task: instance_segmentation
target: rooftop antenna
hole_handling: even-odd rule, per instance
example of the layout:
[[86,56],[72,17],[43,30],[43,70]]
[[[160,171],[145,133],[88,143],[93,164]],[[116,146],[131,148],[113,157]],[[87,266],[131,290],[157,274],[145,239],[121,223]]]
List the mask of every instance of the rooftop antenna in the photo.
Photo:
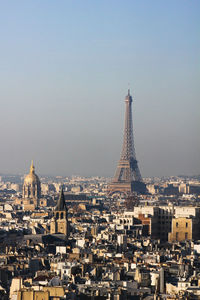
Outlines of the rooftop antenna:
[[128,95],[130,95],[130,83],[128,81]]

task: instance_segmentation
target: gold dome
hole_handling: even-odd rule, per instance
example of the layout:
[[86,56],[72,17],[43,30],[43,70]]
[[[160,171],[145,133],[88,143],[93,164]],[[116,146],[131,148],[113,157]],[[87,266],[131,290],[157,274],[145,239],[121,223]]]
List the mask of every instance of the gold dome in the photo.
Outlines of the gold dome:
[[39,184],[40,182],[39,178],[35,173],[35,169],[33,163],[33,161],[32,161],[29,174],[25,177],[24,181],[24,185],[30,185]]

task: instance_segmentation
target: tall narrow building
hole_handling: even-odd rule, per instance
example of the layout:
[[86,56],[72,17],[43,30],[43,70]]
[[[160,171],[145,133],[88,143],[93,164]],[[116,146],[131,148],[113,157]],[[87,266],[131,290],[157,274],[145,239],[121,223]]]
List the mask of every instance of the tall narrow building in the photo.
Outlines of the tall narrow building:
[[127,194],[132,192],[145,193],[146,187],[143,182],[136,158],[134,143],[133,131],[132,112],[132,98],[128,89],[128,94],[125,98],[125,120],[124,133],[122,150],[120,159],[118,163],[116,171],[114,177],[112,181],[108,187],[108,191],[110,195],[116,193],[122,193]]
[[69,229],[68,214],[68,210],[66,206],[65,199],[64,195],[63,188],[61,188],[60,195],[57,204],[53,213],[53,217],[50,226],[50,234],[63,234],[67,236],[68,238],[69,234]]

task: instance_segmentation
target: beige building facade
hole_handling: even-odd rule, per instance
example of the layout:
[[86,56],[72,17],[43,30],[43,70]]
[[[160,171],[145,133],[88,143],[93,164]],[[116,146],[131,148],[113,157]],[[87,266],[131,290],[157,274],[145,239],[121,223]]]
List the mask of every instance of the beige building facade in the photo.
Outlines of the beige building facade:
[[168,237],[169,242],[173,242],[177,241],[179,242],[187,240],[195,240],[200,238],[199,230],[200,226],[200,224],[199,219],[193,217],[193,218],[180,217],[178,218],[173,218],[172,221],[172,228],[170,233],[169,234],[169,239]]
[[17,292],[17,300],[58,300],[63,299],[63,298],[65,294],[64,288],[62,287],[54,286],[56,287],[44,287],[42,288],[43,290],[36,291],[32,290],[28,290],[22,289]]

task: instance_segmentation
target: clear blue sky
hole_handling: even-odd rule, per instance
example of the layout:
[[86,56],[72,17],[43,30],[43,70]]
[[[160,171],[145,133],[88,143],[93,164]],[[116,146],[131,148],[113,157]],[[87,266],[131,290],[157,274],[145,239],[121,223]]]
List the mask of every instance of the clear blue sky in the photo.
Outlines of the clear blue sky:
[[134,97],[134,128],[136,153],[142,176],[159,176],[200,173],[200,23],[199,19],[200,9],[200,1],[171,0],[165,1],[133,1],[91,1],[20,0],[18,1],[1,1],[0,6],[0,119],[1,137],[0,158],[0,173],[23,173],[28,171],[31,159],[35,161],[37,174],[73,175],[71,174],[112,176],[121,152],[124,117],[124,100],[129,84]]

